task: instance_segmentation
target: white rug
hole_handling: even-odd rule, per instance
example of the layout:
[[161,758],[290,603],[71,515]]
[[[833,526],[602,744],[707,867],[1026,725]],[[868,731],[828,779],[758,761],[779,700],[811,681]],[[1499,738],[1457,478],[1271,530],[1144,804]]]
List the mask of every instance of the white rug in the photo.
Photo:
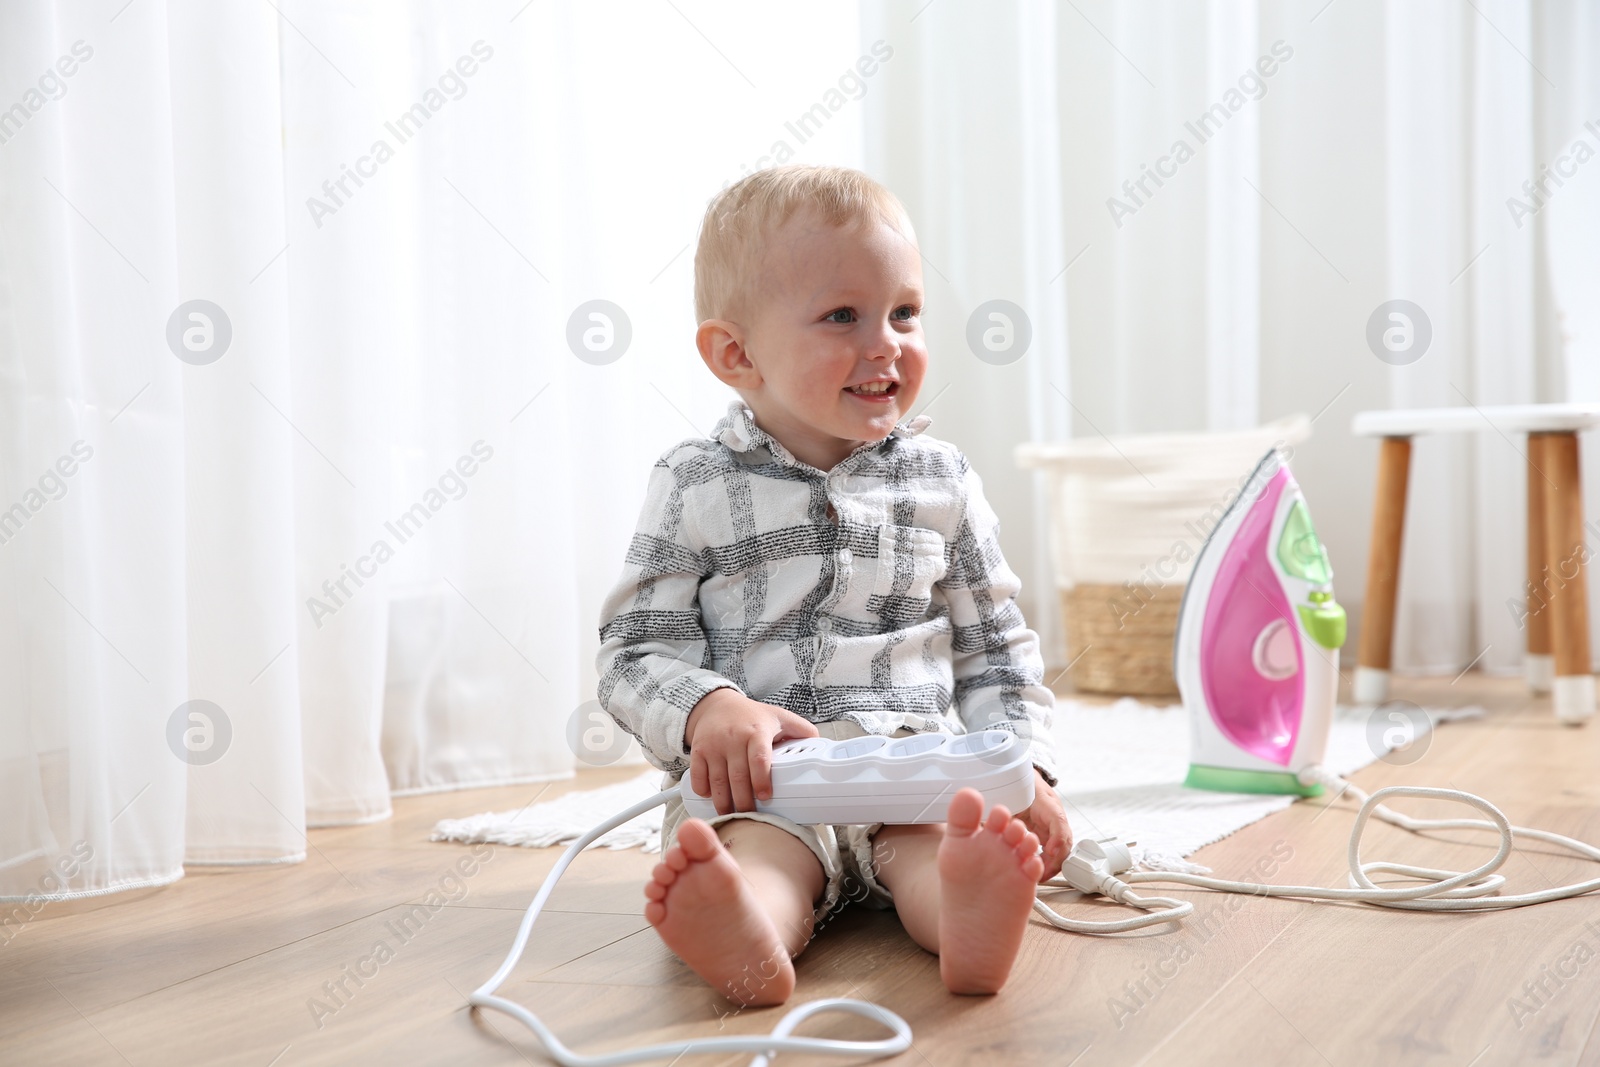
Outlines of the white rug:
[[[1076,838],[1114,836],[1137,841],[1136,858],[1154,869],[1198,869],[1181,858],[1295,802],[1294,797],[1217,793],[1182,787],[1188,766],[1188,718],[1181,705],[1155,707],[1127,698],[1105,706],[1060,698],[1054,725],[1062,783],[1061,794]],[[660,790],[661,772],[651,769],[635,778],[600,789],[576,792],[514,812],[488,813],[438,823],[431,839],[538,847],[568,843],[608,816]],[[1337,708],[1325,764],[1340,775],[1350,774],[1378,758],[1368,740],[1372,705]],[[617,849],[641,846],[647,853],[660,850],[661,811],[659,807],[603,836],[595,845]],[[1479,707],[1425,710],[1433,724],[1483,715]]]

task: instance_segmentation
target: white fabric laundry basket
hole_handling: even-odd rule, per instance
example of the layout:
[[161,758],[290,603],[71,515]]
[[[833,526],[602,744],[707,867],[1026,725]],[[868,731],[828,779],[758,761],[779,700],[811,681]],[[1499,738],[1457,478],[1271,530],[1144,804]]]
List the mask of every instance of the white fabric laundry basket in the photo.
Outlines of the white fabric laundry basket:
[[1013,453],[1019,466],[1044,472],[1053,560],[1062,607],[1072,681],[1079,690],[1140,695],[1176,694],[1171,668],[1171,647],[1184,585],[1200,546],[1261,457],[1274,445],[1288,452],[1311,435],[1310,418],[1299,413],[1244,431],[1081,438],[1065,442],[1023,444]]

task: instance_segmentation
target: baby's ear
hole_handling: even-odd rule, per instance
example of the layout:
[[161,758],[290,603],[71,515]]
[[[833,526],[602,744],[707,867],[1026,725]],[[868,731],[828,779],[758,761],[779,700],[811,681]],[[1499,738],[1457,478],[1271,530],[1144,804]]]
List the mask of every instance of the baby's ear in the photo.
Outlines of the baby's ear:
[[737,389],[757,387],[761,381],[759,371],[749,359],[744,346],[745,331],[738,323],[722,319],[708,319],[700,324],[696,335],[697,347],[706,365],[719,380]]

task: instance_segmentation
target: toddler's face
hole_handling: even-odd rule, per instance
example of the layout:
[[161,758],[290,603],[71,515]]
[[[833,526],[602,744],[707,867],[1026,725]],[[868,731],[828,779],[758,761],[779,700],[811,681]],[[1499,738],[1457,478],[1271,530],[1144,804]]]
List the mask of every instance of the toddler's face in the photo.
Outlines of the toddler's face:
[[920,317],[924,297],[918,249],[892,227],[879,221],[836,227],[801,211],[772,235],[760,274],[754,279],[742,329],[742,349],[750,369],[743,381],[729,380],[744,396],[761,426],[803,461],[826,471],[862,443],[881,440],[910,413],[923,381],[928,358]]

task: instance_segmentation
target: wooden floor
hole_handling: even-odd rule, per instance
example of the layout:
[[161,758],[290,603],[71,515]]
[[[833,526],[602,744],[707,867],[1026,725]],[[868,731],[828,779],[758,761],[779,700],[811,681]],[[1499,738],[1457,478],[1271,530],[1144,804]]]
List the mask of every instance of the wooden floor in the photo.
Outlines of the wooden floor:
[[[1182,931],[1107,940],[1070,935],[1034,922],[1009,986],[993,999],[952,998],[939,983],[936,962],[909,942],[890,913],[846,911],[800,957],[797,1000],[850,995],[877,1001],[907,1018],[916,1042],[895,1064],[1429,1064],[1600,1063],[1600,896],[1492,915],[1433,915],[1195,893],[1197,919]],[[453,1067],[548,1062],[532,1038],[504,1017],[468,1013],[464,996],[495,969],[555,851],[498,847],[459,884],[451,876],[469,849],[426,840],[436,819],[519,807],[541,791],[527,786],[399,800],[392,822],[311,833],[308,861],[281,869],[195,870],[173,887],[46,911],[0,951],[0,1064],[438,1064]],[[666,951],[641,916],[641,883],[656,858],[633,851],[582,856],[551,900],[531,951],[502,993],[533,1008],[576,1048],[596,1052],[672,1037],[767,1031],[780,1010],[734,1013]],[[1469,676],[1459,681],[1400,681],[1397,694],[1423,704],[1484,704],[1488,717],[1443,728],[1420,761],[1405,767],[1377,764],[1356,776],[1358,785],[1447,784],[1488,796],[1515,821],[1600,842],[1600,724],[1564,729],[1515,682]],[[1201,852],[1197,859],[1234,878],[1281,857],[1271,880],[1343,885],[1351,806],[1302,802]],[[1375,823],[1365,856],[1465,868],[1491,853],[1481,834],[1426,841]],[[1600,876],[1600,867],[1543,850],[1514,856],[1504,869],[1516,891]],[[815,1033],[872,1037],[865,1022],[823,1020],[809,1026]],[[544,798],[637,772],[597,772],[548,788]],[[456,898],[434,909],[411,907],[433,893]],[[1072,914],[1107,915],[1102,906],[1075,904]]]

